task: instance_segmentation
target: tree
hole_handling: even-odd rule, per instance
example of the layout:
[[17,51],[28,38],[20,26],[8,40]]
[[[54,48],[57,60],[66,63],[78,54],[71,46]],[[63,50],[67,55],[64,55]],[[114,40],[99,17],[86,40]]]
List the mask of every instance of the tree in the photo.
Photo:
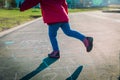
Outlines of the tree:
[[2,0],[0,0],[0,8],[3,8],[4,4],[4,1]]
[[16,7],[16,3],[15,0],[4,0],[5,5],[4,6],[4,7],[9,9],[12,8]]
[[11,0],[10,5],[11,3],[11,7],[16,7],[16,3],[15,0]]

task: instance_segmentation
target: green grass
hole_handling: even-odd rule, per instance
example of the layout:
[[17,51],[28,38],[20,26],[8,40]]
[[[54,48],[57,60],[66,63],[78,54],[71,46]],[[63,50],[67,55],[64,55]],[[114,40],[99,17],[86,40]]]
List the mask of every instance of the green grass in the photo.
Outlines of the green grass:
[[10,10],[0,9],[0,31],[2,31],[16,26],[24,23],[28,21],[32,20],[41,16],[41,13],[39,9],[31,9],[24,12],[21,12],[17,9]]
[[[24,12],[20,12],[19,9],[8,10],[4,9],[0,9],[0,31],[2,31],[16,26],[24,23],[28,21],[32,20],[41,16],[41,14],[40,9],[31,9]],[[69,9],[69,11],[70,13],[75,12],[92,11],[90,10],[99,10],[99,8],[94,8],[92,9]]]

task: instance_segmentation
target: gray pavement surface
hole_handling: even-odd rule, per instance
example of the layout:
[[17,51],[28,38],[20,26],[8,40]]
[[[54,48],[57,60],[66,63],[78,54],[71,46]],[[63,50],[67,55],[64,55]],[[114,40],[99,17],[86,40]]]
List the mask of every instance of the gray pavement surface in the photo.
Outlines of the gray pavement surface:
[[73,13],[69,14],[71,28],[80,32],[86,35],[87,36],[93,36],[94,38],[94,46],[93,50],[89,53],[86,52],[85,49],[84,45],[80,41],[73,38],[67,37],[69,36],[64,35],[61,29],[59,29],[58,34],[58,39],[61,52],[61,58],[59,60],[47,58],[47,54],[51,52],[51,47],[47,33],[47,25],[44,24],[41,18],[32,23],[29,24],[11,33],[0,38],[0,80],[18,80],[26,76],[26,80],[27,80],[27,78],[31,80],[80,80],[119,80],[118,78],[120,75],[120,67],[119,69],[120,63],[120,14],[118,13],[104,13],[97,11],[95,12],[89,12]]

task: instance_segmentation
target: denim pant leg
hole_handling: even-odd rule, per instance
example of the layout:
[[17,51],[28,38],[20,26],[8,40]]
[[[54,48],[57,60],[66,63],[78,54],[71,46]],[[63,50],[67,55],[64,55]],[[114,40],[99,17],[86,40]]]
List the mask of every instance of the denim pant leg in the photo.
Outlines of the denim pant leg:
[[59,29],[60,25],[59,23],[55,23],[57,24],[52,24],[48,25],[49,29],[49,38],[54,52],[55,51],[59,51],[59,48],[58,43],[56,38],[58,29]]
[[72,37],[73,37],[82,41],[85,39],[85,36],[82,34],[76,31],[70,29],[70,27],[69,23],[64,23],[61,27],[61,28],[66,35]]

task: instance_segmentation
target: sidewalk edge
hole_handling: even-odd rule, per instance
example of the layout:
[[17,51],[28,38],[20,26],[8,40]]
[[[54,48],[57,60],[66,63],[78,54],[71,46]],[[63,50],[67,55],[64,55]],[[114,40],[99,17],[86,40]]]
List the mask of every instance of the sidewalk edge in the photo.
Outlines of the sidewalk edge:
[[0,38],[8,34],[21,28],[26,26],[27,25],[31,24],[32,23],[41,19],[42,18],[39,18],[28,22],[15,27],[4,31],[2,32],[0,32]]

